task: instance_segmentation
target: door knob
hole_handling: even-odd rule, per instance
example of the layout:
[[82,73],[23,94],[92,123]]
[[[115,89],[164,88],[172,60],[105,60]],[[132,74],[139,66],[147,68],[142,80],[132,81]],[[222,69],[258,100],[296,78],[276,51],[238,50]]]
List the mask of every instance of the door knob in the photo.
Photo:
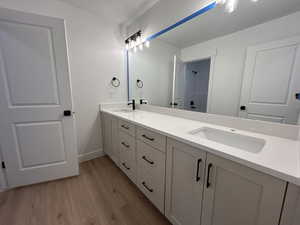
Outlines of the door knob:
[[66,117],[72,116],[72,111],[70,110],[65,110],[63,114],[64,114],[65,118]]
[[246,110],[246,106],[241,106],[240,109],[241,111],[245,111]]

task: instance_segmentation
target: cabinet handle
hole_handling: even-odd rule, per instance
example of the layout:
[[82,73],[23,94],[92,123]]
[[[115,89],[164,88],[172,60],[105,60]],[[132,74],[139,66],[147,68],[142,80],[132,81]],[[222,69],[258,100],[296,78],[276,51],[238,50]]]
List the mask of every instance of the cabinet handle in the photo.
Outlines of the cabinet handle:
[[154,164],[154,162],[146,158],[146,156],[143,156],[142,159],[146,161],[148,163],[152,165]]
[[148,137],[147,135],[143,134],[142,137],[150,141],[154,141],[156,139]]
[[153,189],[152,189],[147,186],[145,182],[142,182],[142,184],[148,191],[152,193],[153,191]]
[[202,161],[202,159],[198,159],[197,164],[196,180],[196,182],[199,182],[201,178],[199,174],[200,166],[200,165]]
[[129,146],[131,145],[127,145],[125,142],[121,142],[121,144],[127,148],[131,147]]
[[207,177],[206,186],[208,189],[211,185],[210,180],[210,176],[211,170],[213,166],[213,165],[211,162],[208,166],[208,170]]
[[125,125],[121,125],[121,127],[127,130],[129,130],[129,127]]
[[130,170],[130,168],[126,166],[126,163],[122,163],[123,166],[128,170]]

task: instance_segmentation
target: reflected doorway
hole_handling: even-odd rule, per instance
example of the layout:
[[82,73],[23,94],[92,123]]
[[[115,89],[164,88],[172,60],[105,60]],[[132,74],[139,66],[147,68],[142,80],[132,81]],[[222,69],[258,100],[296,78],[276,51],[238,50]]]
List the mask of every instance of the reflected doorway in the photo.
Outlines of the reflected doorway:
[[209,86],[211,67],[211,58],[204,59],[190,62],[182,62],[179,58],[175,59],[174,74],[174,87],[173,100],[174,98],[173,107],[175,108],[206,113],[208,110],[208,104]]

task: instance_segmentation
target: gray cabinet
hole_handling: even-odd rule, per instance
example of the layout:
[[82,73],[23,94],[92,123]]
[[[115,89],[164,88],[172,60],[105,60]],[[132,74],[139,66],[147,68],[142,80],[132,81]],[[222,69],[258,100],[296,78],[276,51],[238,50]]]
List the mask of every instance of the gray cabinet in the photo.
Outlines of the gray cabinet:
[[112,128],[111,117],[109,114],[105,113],[102,112],[101,114],[102,132],[103,151],[109,156],[111,157],[112,153],[112,146],[111,148],[112,142]]
[[118,124],[118,120],[117,118],[106,113],[101,112],[101,116],[102,128],[103,145],[103,149],[106,154],[118,165],[119,161],[119,143],[118,138],[119,140]]
[[203,197],[202,224],[205,225],[233,225],[237,224],[248,225],[275,225],[279,224],[280,215],[284,198],[286,185],[284,181],[278,179],[225,159],[215,156],[211,154],[207,154],[206,167],[206,173]]
[[[286,182],[231,161],[205,152],[201,150],[173,140],[168,139],[166,173],[166,209],[165,213],[168,219],[175,225],[275,225],[279,225],[280,216],[285,194]],[[295,225],[293,224],[281,224],[284,225]]]
[[167,144],[166,178],[166,203],[165,216],[171,221],[173,225],[201,225],[202,195],[205,181],[204,177],[206,153],[200,150],[170,139],[168,139]]
[[229,160],[216,156],[205,151],[174,140],[147,129],[136,126],[129,122],[121,120],[102,112],[103,140],[104,151],[140,189],[155,206],[175,225],[300,225],[300,188],[293,185],[287,187],[287,183],[281,180]]
[[286,198],[283,209],[282,217],[280,225],[300,225],[300,187],[292,184],[289,184],[287,189]]

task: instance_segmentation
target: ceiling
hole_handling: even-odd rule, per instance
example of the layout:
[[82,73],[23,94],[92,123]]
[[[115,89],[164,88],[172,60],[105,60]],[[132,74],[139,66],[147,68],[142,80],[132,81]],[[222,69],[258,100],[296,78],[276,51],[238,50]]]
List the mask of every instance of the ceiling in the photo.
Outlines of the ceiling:
[[109,18],[114,18],[117,23],[122,24],[126,23],[133,20],[151,8],[151,7],[160,0],[60,0],[73,5],[89,11],[94,14],[103,16]]
[[290,14],[300,10],[300,0],[260,0],[254,4],[251,0],[240,0],[236,11],[230,14],[225,12],[223,6],[217,6],[217,8],[211,10],[205,14],[198,17],[159,37],[159,39],[164,40],[180,48],[186,47],[228,34],[253,26]]

